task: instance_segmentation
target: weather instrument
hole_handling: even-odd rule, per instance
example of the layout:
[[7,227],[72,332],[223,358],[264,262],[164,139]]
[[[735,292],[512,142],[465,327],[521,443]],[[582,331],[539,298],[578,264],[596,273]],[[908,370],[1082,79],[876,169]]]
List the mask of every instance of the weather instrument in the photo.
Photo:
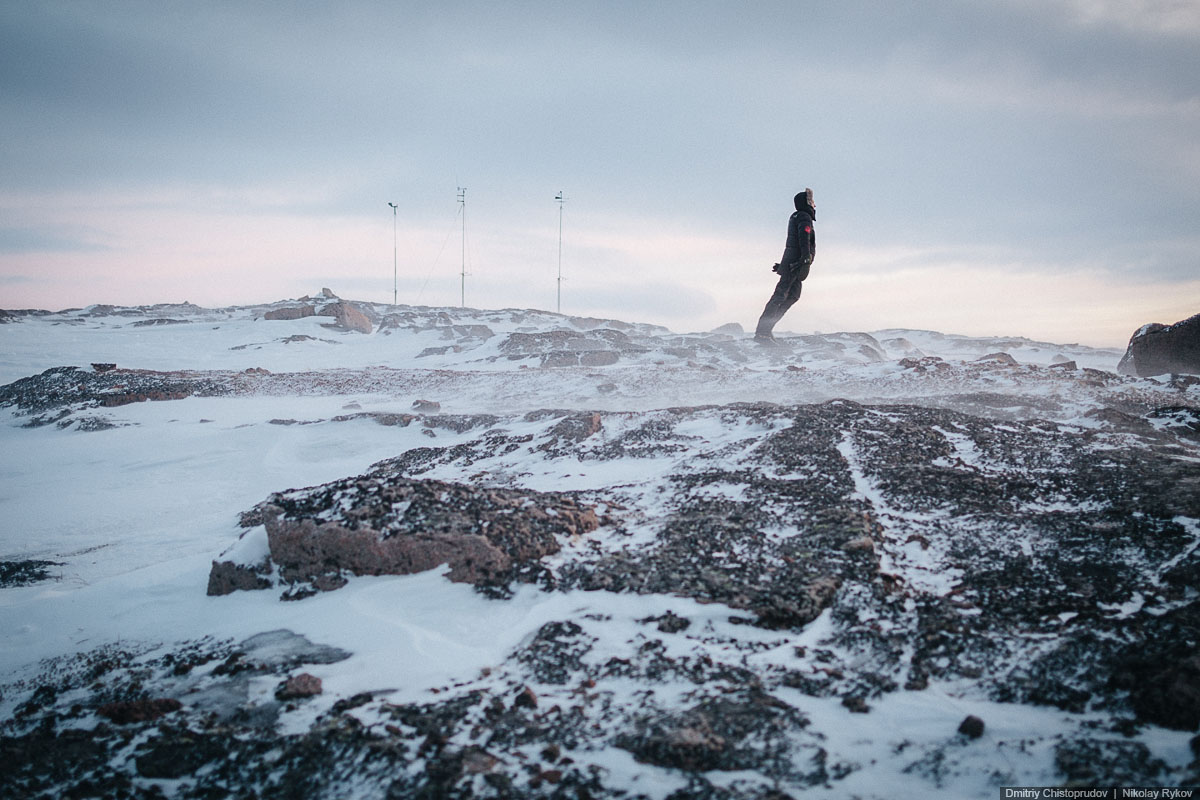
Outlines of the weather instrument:
[[460,205],[462,216],[462,225],[461,248],[462,252],[461,261],[460,286],[460,305],[465,308],[465,284],[466,270],[465,266],[466,246],[466,187],[458,187],[458,193],[457,198]]
[[397,297],[398,275],[397,266],[398,262],[397,249],[397,230],[396,225],[397,205],[389,201],[387,205],[393,209],[393,241],[394,245],[393,282],[393,305],[397,305]]
[[562,242],[563,220],[563,206],[567,198],[561,189],[555,197],[559,207],[558,255],[557,293],[556,300],[556,312],[561,313],[561,298],[562,270]]

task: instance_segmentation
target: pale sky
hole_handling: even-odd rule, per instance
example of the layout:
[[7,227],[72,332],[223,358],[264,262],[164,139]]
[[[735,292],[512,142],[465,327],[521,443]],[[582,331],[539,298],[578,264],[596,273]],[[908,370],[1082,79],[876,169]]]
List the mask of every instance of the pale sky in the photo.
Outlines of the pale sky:
[[556,308],[559,191],[564,191],[562,312],[660,323],[682,333],[737,321],[750,330],[771,291],[795,192],[814,188],[819,253],[801,299],[777,329],[796,332],[911,328],[1119,346],[1144,322],[1171,323],[1200,312],[1200,3],[1195,0],[978,0],[734,2],[168,2],[76,1],[0,3],[0,309],[191,301],[208,307],[266,302],[330,288],[348,299],[391,302],[395,268],[401,304],[459,305],[462,250],[458,187],[466,187],[466,304],[486,308]]

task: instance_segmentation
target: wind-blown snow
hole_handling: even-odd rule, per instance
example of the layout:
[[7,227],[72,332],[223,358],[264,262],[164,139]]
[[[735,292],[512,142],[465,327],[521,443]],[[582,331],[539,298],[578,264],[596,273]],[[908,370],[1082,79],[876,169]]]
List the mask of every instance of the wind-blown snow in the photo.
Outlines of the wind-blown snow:
[[[238,640],[283,628],[354,654],[348,661],[306,668],[324,681],[325,694],[285,723],[299,730],[342,697],[388,689],[393,702],[419,702],[457,681],[477,680],[550,621],[572,620],[600,641],[587,658],[606,659],[643,633],[637,620],[672,612],[693,621],[689,634],[668,640],[679,654],[698,658],[732,640],[761,642],[749,662],[792,663],[798,648],[825,647],[827,613],[795,635],[734,624],[735,609],[672,596],[520,589],[507,601],[490,600],[436,570],[416,575],[356,578],[343,589],[289,604],[270,591],[207,597],[204,590],[212,560],[226,550],[249,562],[266,552],[262,529],[240,530],[238,515],[274,493],[360,474],[376,463],[423,446],[447,447],[476,437],[444,428],[380,425],[367,416],[328,425],[332,418],[354,414],[411,413],[415,400],[439,402],[443,414],[508,414],[510,435],[541,431],[544,424],[516,419],[521,412],[544,408],[638,412],[640,426],[651,409],[742,402],[809,403],[842,397],[861,402],[975,404],[1000,418],[1049,417],[1065,424],[1090,425],[1091,390],[1154,396],[1164,383],[1115,377],[1118,351],[1009,339],[967,338],[913,330],[833,335],[775,351],[726,334],[677,334],[651,326],[616,326],[540,312],[413,309],[413,324],[367,335],[330,329],[326,317],[267,322],[263,307],[210,310],[172,306],[110,314],[95,307],[0,324],[0,385],[58,366],[112,363],[135,370],[240,372],[264,368],[296,390],[137,403],[87,412],[117,427],[95,433],[50,424],[27,428],[15,409],[0,410],[0,559],[52,560],[54,581],[0,589],[0,684],[13,685],[38,673],[43,661],[113,642],[135,642],[147,651],[205,637]],[[965,685],[934,683],[926,690],[888,692],[865,714],[850,714],[838,701],[781,688],[779,696],[809,716],[832,760],[858,766],[836,789],[843,796],[994,797],[997,758],[1016,784],[1056,784],[1051,741],[1086,727],[1090,717],[1049,708],[991,702]],[[499,482],[508,474],[526,489],[564,491],[650,486],[700,449],[711,456],[705,468],[735,468],[730,453],[766,432],[747,420],[726,425],[713,410],[673,429],[688,450],[589,462],[538,455],[436,467],[423,477],[469,482],[480,469]],[[938,596],[952,592],[960,576],[942,552],[907,536],[907,524],[941,512],[894,509],[862,470],[859,445],[848,431],[838,448],[884,534],[880,569]],[[615,364],[555,368],[501,349],[508,333],[623,330],[632,342]],[[627,751],[614,748],[597,757],[617,785],[662,798],[687,783],[677,771],[636,762]],[[955,454],[940,466],[983,472],[996,469],[965,431],[939,429]],[[1190,762],[1185,735],[1155,729],[1141,736],[1157,756],[1178,769]],[[1049,365],[1064,359],[1104,373],[1105,388],[1083,390]],[[955,728],[967,713],[987,718],[986,747],[954,739]],[[1020,366],[992,372],[974,359],[1002,350]],[[960,749],[952,774],[941,774],[932,754],[941,746]],[[715,496],[741,500],[745,487],[719,483],[704,490]],[[654,534],[631,525],[625,543],[635,548]],[[0,716],[10,716],[19,697],[5,691]],[[621,434],[619,413],[606,421],[606,437]],[[264,678],[250,690],[266,698],[275,684]],[[631,682],[621,703],[638,703],[638,687]],[[1015,745],[1031,729],[1040,732],[1036,745]],[[1180,518],[1184,525],[1200,544],[1197,520]],[[453,329],[486,325],[491,337]],[[923,374],[900,359],[926,360]],[[137,325],[156,318],[178,319],[173,323]],[[376,306],[379,318],[397,309]],[[938,371],[933,356],[953,368]]]

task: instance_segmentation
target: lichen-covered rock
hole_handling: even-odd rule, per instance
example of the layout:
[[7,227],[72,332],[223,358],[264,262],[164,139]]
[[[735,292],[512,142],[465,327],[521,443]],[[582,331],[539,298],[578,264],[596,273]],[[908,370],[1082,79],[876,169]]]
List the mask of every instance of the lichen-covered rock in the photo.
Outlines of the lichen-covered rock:
[[[301,593],[339,588],[350,575],[412,574],[447,564],[451,580],[481,585],[504,586],[519,572],[560,549],[560,538],[585,534],[600,526],[595,510],[565,495],[513,489],[491,488],[373,473],[305,489],[274,494],[246,518],[265,526],[271,562],[278,570],[282,580]],[[259,588],[263,570],[254,571],[225,562],[215,562],[209,587]]]
[[[521,418],[526,424],[545,420],[541,434],[512,436],[502,426],[480,429],[476,440],[444,448],[425,448],[389,462],[388,469],[412,475],[485,461],[496,474],[512,473],[533,452],[603,470],[623,461],[640,477],[582,497],[608,503],[615,532],[637,531],[639,544],[599,549],[557,564],[545,584],[562,589],[678,595],[742,610],[758,627],[796,631],[825,612],[848,661],[817,662],[811,654],[787,672],[788,685],[815,696],[870,699],[903,687],[917,691],[938,680],[974,679],[993,700],[1049,705],[1079,712],[1103,703],[1148,722],[1184,728],[1191,718],[1192,652],[1186,648],[1200,636],[1199,605],[1188,594],[1200,565],[1193,520],[1200,518],[1200,476],[1195,475],[1194,408],[1173,406],[1138,414],[1113,409],[1094,417],[1094,429],[1039,421],[1001,422],[944,409],[835,402],[787,408],[765,404],[669,409],[643,414],[535,412]],[[535,638],[540,653],[584,645],[557,635]],[[566,682],[574,669],[561,657],[541,673]],[[718,429],[740,431],[732,442],[712,433]],[[1029,635],[1049,637],[1031,652]]]
[[792,772],[790,736],[808,725],[808,720],[789,705],[759,690],[751,689],[738,696],[709,698],[679,713],[649,713],[638,718],[635,729],[616,737],[616,745],[630,752],[641,762],[693,772],[742,770],[748,768],[761,769],[771,775]]

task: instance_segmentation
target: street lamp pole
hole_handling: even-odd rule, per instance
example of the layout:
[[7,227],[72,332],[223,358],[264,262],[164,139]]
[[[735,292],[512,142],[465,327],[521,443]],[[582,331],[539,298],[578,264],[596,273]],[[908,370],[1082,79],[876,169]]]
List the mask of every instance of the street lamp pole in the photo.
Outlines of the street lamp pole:
[[397,205],[388,201],[388,205],[392,208],[393,212],[394,254],[394,276],[393,299],[393,305],[397,304],[398,269],[397,266],[398,262],[397,247],[397,231],[396,224]]

